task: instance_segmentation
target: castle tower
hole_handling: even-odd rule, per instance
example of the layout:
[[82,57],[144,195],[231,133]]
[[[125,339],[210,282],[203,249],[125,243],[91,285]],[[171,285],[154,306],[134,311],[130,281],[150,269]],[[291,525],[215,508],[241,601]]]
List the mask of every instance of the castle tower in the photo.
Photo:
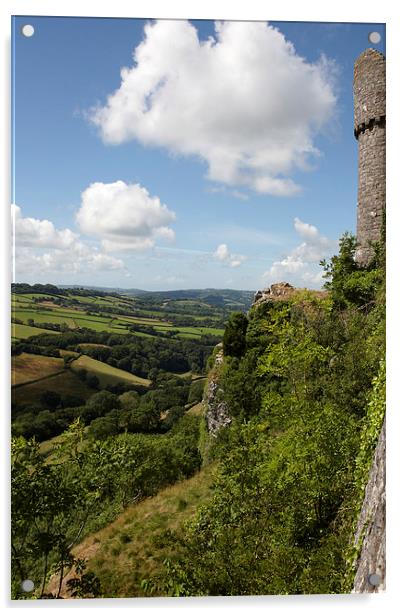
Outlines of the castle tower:
[[373,253],[369,242],[380,240],[385,204],[385,141],[386,96],[385,83],[385,57],[379,51],[369,48],[364,51],[357,59],[354,66],[354,133],[358,143],[358,197],[357,220],[357,234],[358,248],[356,254],[356,261],[362,265],[366,265]]

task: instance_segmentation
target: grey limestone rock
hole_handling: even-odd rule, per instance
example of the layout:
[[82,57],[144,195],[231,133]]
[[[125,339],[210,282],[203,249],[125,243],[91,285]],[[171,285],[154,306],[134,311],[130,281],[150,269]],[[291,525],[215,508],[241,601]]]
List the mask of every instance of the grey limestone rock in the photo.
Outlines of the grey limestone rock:
[[354,582],[353,592],[373,593],[385,591],[386,568],[385,555],[386,533],[386,490],[385,486],[386,476],[385,441],[386,427],[384,422],[373,459],[368,481],[355,535],[354,542],[355,546],[361,543],[361,551],[356,563],[356,572]]

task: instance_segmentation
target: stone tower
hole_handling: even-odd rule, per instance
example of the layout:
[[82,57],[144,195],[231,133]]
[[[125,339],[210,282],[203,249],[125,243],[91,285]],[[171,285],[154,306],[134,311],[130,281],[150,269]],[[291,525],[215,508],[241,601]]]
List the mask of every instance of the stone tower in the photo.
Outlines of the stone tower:
[[385,81],[385,57],[379,51],[369,48],[364,51],[357,59],[354,66],[354,133],[358,143],[358,198],[357,221],[357,236],[358,248],[356,254],[356,261],[362,265],[366,265],[373,253],[369,243],[380,239],[383,220],[383,211],[385,207],[385,141],[386,98]]

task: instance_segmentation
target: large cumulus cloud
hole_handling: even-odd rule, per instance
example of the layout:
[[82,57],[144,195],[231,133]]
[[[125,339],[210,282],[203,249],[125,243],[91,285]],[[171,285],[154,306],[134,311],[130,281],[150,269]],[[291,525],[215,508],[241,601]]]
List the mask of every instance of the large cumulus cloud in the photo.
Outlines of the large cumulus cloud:
[[121,69],[121,86],[109,96],[105,104],[92,110],[89,117],[99,128],[105,143],[117,144],[134,139],[147,145],[163,147],[176,154],[197,156],[207,163],[209,179],[231,185],[242,185],[258,192],[288,197],[298,192],[300,188],[291,177],[295,169],[307,169],[319,153],[314,139],[334,115],[336,105],[335,82],[336,66],[324,56],[312,63],[299,56],[280,31],[268,24],[259,22],[220,22],[215,24],[215,36],[205,41],[200,40],[196,29],[189,22],[162,20],[145,26],[144,39],[133,52],[134,65]]

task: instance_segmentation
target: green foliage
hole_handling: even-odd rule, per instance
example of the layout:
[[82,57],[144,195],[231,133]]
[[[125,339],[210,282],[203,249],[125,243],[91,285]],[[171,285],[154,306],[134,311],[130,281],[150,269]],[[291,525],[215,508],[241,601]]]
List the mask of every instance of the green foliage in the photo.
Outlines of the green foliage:
[[195,404],[201,401],[203,396],[203,393],[205,385],[205,379],[199,379],[191,383],[188,399],[188,404]]
[[246,339],[246,335],[248,320],[244,313],[238,312],[234,312],[230,317],[226,325],[226,326],[223,338],[223,350],[225,355],[236,357],[241,357],[245,351]]
[[354,544],[354,535],[360,510],[361,504],[363,500],[370,469],[380,433],[385,420],[386,400],[386,378],[385,358],[380,363],[379,373],[373,380],[373,387],[370,393],[367,408],[367,412],[361,432],[360,446],[356,460],[355,475],[355,490],[353,503],[353,512],[354,516],[352,530],[350,534],[350,544],[346,552],[346,559],[347,567],[344,580],[343,592],[350,592],[352,588],[355,574],[355,569],[357,558],[359,557],[365,532],[361,531],[359,541],[357,545]]
[[[365,269],[358,267],[354,260],[355,239],[347,234],[341,241],[340,253],[327,267],[329,296],[315,297],[310,293],[299,293],[286,300],[264,303],[251,310],[249,323],[243,337],[238,335],[228,338],[241,343],[234,352],[228,352],[216,375],[233,418],[230,428],[221,431],[224,435],[219,452],[220,465],[212,501],[200,509],[194,519],[187,525],[177,558],[170,559],[166,566],[164,593],[183,596],[204,595],[340,593],[344,590],[350,561],[348,554],[354,515],[361,502],[368,470],[384,415],[384,374],[381,362],[384,351],[384,268],[378,259]],[[210,458],[208,437],[203,436],[203,452]]]
[[324,268],[326,281],[324,287],[331,291],[334,302],[339,308],[351,305],[363,306],[374,301],[379,288],[384,284],[385,272],[385,245],[383,239],[375,245],[374,257],[367,268],[361,267],[355,260],[357,244],[356,237],[346,232],[342,237],[339,244],[339,254],[332,257],[329,263],[325,260],[320,263]]
[[119,396],[120,405],[122,409],[132,410],[137,407],[140,401],[140,395],[135,391],[127,391]]
[[[143,593],[180,596],[331,593],[350,592],[359,545],[351,549],[350,541],[385,411],[385,296],[384,245],[380,242],[367,269],[355,263],[356,239],[348,233],[341,239],[339,254],[325,264],[327,297],[303,292],[277,302],[263,302],[251,310],[248,318],[238,311],[229,318],[223,339],[224,361],[212,372],[220,393],[230,410],[233,422],[212,438],[207,432],[205,419],[184,412],[187,404],[199,400],[205,383],[168,375],[165,370],[202,370],[212,347],[211,340],[194,341],[150,338],[90,331],[64,332],[57,336],[61,348],[75,349],[84,341],[107,346],[94,348],[93,353],[107,363],[152,378],[150,386],[139,393],[117,389],[95,393],[82,407],[62,408],[49,398],[47,410],[31,408],[17,415],[12,427],[14,435],[34,435],[43,440],[68,428],[47,460],[40,455],[37,443],[20,437],[13,440],[12,521],[13,582],[14,596],[20,598],[19,581],[28,577],[36,581],[35,597],[44,596],[51,572],[61,581],[72,567],[76,571],[69,585],[74,596],[100,596],[99,579],[71,554],[73,546],[89,531],[99,530],[124,508],[193,473],[204,465],[216,460],[219,465],[211,499],[203,504],[181,533],[160,537],[159,541],[170,548],[164,575],[143,581]],[[117,557],[131,541],[131,534],[122,533],[108,548]],[[157,315],[163,297],[135,301],[144,311],[150,304]],[[40,350],[56,348],[46,334],[30,341]],[[185,319],[185,308],[176,297],[173,318]],[[189,506],[184,498],[176,503],[176,515]],[[204,298],[217,306],[225,301],[214,295]],[[211,369],[220,347],[216,347],[208,363]],[[26,349],[16,344],[15,353]],[[204,319],[202,306],[197,314]]]
[[35,584],[34,596],[38,598],[47,595],[45,591],[52,564],[55,572],[60,575],[59,589],[55,596],[59,596],[61,585],[66,566],[72,566],[75,561],[70,551],[80,537],[86,521],[98,498],[97,493],[90,489],[86,477],[77,473],[72,480],[71,472],[77,461],[76,445],[82,437],[82,428],[77,422],[67,435],[64,461],[58,464],[46,465],[35,441],[26,441],[21,437],[12,441],[12,539],[12,575],[15,598],[23,598],[19,585],[23,579],[32,579]]
[[356,463],[356,481],[361,491],[366,482],[373,455],[384,420],[385,416],[386,402],[386,381],[385,360],[383,359],[380,364],[379,374],[373,380],[373,386],[367,407],[367,412],[362,431],[360,448]]
[[242,420],[248,420],[259,413],[261,402],[261,390],[259,382],[259,377],[256,371],[256,367],[258,360],[258,353],[250,351],[241,358],[226,357],[220,379],[225,395],[225,399],[229,406],[231,415]]
[[93,420],[90,425],[88,432],[88,436],[96,440],[103,440],[111,436],[118,434],[119,430],[118,424],[114,418],[110,416],[104,417],[99,417]]
[[[200,466],[198,447],[199,417],[187,416],[179,420],[165,436],[133,435],[122,435],[99,440],[85,439],[84,425],[78,420],[64,433],[52,455],[50,464],[40,455],[38,445],[34,440],[28,441],[21,437],[13,440],[12,449],[13,460],[12,475],[12,573],[14,598],[21,598],[20,582],[25,579],[33,579],[35,583],[35,597],[48,596],[46,589],[50,574],[55,574],[59,580],[57,596],[66,573],[73,567],[78,575],[69,586],[75,596],[97,596],[100,591],[99,583],[93,573],[85,571],[85,564],[73,558],[70,550],[88,531],[97,529],[112,519],[121,509],[143,497],[153,495],[162,487],[193,474]],[[94,433],[98,426],[91,426]]]
[[95,598],[100,596],[101,590],[100,582],[96,575],[92,572],[84,572],[83,570],[80,576],[71,578],[67,582],[67,587],[70,592],[72,598]]
[[42,403],[45,408],[51,409],[55,409],[60,404],[61,400],[61,399],[60,395],[56,392],[49,390],[45,390],[42,394],[40,398],[40,402]]

